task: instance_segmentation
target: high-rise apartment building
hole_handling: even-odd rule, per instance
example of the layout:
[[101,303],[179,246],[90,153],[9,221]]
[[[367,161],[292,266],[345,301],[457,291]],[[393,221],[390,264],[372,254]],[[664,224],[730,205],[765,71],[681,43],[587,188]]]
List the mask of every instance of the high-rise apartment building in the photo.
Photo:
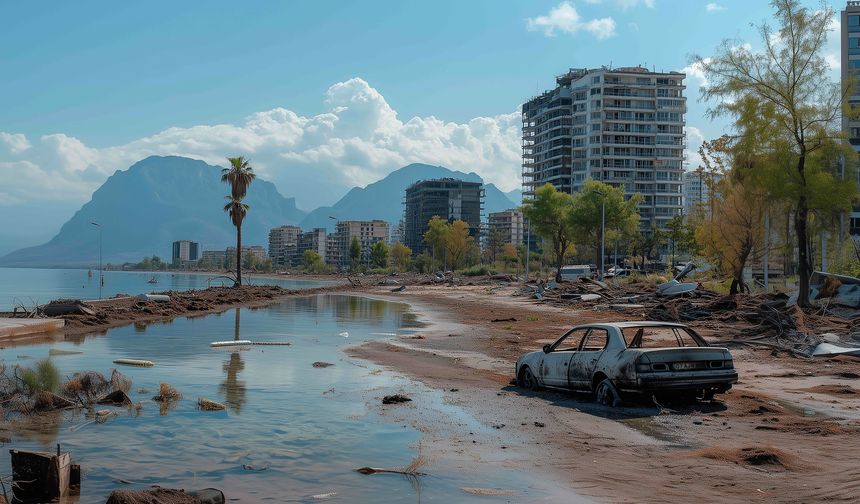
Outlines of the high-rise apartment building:
[[[842,83],[852,77],[860,77],[860,1],[848,1],[845,8],[841,13],[841,73]],[[847,117],[843,116],[842,127],[854,149],[860,152],[860,120],[849,121]],[[860,207],[855,205],[850,215],[849,231],[852,236],[860,235]],[[849,103],[852,107],[860,107],[860,83],[852,91],[848,99]]]
[[298,244],[302,231],[300,227],[292,225],[284,225],[270,230],[269,234],[268,249],[269,256],[272,260],[273,264],[281,266],[292,266],[296,265]]
[[715,172],[696,171],[684,172],[682,177],[684,197],[684,214],[688,215],[705,206],[711,201],[711,197],[716,195],[716,188],[713,186],[722,179],[722,174]]
[[668,220],[682,212],[682,179],[684,156],[686,99],[684,95],[685,74],[677,72],[659,73],[640,67],[611,68],[604,67],[597,69],[572,69],[556,78],[557,87],[531,99],[522,106],[523,199],[533,198],[535,189],[547,183],[553,184],[558,190],[571,193],[581,190],[586,179],[591,178],[623,189],[627,197],[637,192],[645,196],[640,208],[642,229],[647,230],[653,223],[662,228]]
[[325,228],[314,228],[313,230],[302,232],[298,241],[296,255],[296,261],[302,264],[305,251],[310,250],[316,252],[324,262],[326,259],[326,240],[327,236]]
[[405,194],[405,204],[403,226],[403,243],[416,254],[423,252],[427,247],[422,238],[427,229],[429,220],[436,215],[448,221],[461,220],[468,224],[470,235],[478,239],[480,231],[484,192],[482,184],[478,182],[471,182],[450,178],[418,181],[407,188]]
[[172,242],[172,264],[180,264],[198,260],[199,258],[199,243],[187,240],[180,240]]

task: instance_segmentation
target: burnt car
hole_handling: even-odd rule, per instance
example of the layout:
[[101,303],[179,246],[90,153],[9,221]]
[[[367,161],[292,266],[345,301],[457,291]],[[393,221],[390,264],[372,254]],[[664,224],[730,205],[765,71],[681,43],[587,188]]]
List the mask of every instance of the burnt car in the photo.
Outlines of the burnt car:
[[600,404],[614,406],[619,404],[624,395],[672,395],[709,400],[717,393],[727,392],[738,379],[730,352],[725,348],[711,347],[692,329],[682,324],[660,322],[636,321],[630,322],[587,324],[575,326],[553,343],[544,346],[542,351],[531,352],[520,357],[516,364],[517,383],[527,389],[552,388],[591,392]]

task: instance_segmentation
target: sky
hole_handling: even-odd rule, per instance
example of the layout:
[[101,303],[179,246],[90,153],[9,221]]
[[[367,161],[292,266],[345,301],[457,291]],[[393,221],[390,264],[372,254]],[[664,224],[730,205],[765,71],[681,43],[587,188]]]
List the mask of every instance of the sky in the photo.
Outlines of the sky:
[[[641,64],[659,71],[687,71],[689,167],[698,163],[695,151],[703,139],[716,138],[728,129],[727,121],[706,119],[707,104],[698,100],[702,74],[690,65],[692,55],[710,55],[724,38],[758,42],[752,24],[771,18],[770,4],[763,0],[700,1],[692,0],[491,0],[415,2],[391,1],[344,2],[340,1],[62,2],[11,0],[0,3],[0,19],[7,20],[0,34],[0,239],[0,254],[49,239],[110,175],[151,154],[185,155],[221,165],[228,154],[248,156],[257,172],[305,210],[333,203],[352,186],[364,186],[413,161],[476,173],[506,191],[520,187],[520,105],[530,97],[554,86],[554,77],[571,67],[630,66]],[[838,32],[833,31],[828,48],[838,66]],[[838,12],[845,2],[832,3]]]

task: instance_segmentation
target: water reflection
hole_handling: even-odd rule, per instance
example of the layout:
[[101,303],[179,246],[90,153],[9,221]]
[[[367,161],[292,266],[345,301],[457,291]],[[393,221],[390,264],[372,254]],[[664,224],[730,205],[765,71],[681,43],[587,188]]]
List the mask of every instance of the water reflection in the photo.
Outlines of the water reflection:
[[[236,351],[231,353],[229,359],[223,363],[222,369],[226,376],[225,380],[220,384],[219,389],[220,394],[224,397],[225,402],[230,408],[234,412],[239,415],[246,401],[246,386],[244,381],[238,379],[239,373],[244,369],[245,365],[241,357],[240,352]],[[240,328],[241,308],[235,309],[234,332],[234,341],[240,341]]]

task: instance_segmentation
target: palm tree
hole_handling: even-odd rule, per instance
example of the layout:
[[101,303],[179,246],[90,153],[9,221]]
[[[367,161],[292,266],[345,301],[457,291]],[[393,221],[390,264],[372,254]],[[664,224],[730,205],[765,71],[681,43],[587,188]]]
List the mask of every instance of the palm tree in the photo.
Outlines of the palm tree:
[[256,177],[248,160],[241,156],[233,158],[227,158],[230,163],[230,167],[222,169],[221,181],[231,185],[231,194],[233,198],[241,200],[245,197],[248,188],[251,183]]
[[249,208],[247,204],[242,203],[241,199],[238,199],[232,196],[227,196],[228,203],[224,207],[224,211],[227,212],[233,224],[237,230],[236,261],[237,261],[236,270],[236,279],[235,286],[241,286],[242,282],[241,277],[241,261],[242,257],[241,250],[241,226]]
[[227,158],[230,163],[230,168],[223,168],[221,180],[231,185],[231,196],[227,196],[228,202],[223,209],[229,214],[232,221],[237,230],[237,265],[236,286],[241,286],[241,224],[245,217],[249,207],[241,202],[247,193],[248,187],[256,177],[248,160],[241,157]]

